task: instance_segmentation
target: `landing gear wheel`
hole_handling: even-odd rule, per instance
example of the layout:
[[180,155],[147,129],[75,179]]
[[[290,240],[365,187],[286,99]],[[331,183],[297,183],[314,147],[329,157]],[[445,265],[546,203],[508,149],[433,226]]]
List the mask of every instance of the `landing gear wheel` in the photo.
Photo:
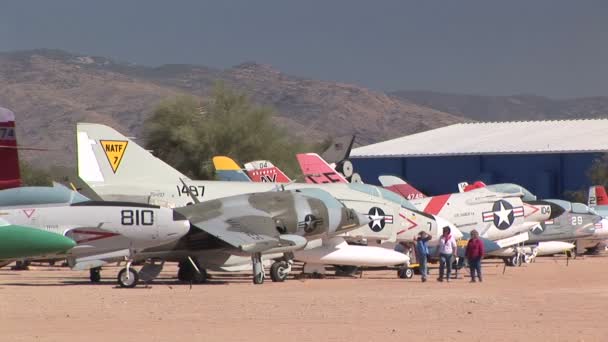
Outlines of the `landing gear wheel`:
[[[288,268],[289,270],[289,264],[285,261],[277,261],[272,264],[270,271],[271,275],[271,278],[273,282],[281,282],[285,281],[289,273]],[[255,279],[254,282],[255,284]]]
[[119,273],[117,279],[120,287],[125,288],[132,288],[136,286],[139,279],[139,277],[138,272],[131,268],[129,268],[127,272],[127,268],[123,268]]
[[199,266],[197,262],[198,270],[199,268],[200,274],[189,261],[183,261],[179,263],[179,268],[177,276],[179,281],[187,283],[199,284],[207,282],[208,276],[207,271]]
[[90,274],[90,279],[91,283],[99,283],[101,280],[101,276],[100,271],[101,273],[101,268],[97,267],[96,268],[92,268],[89,270]]
[[518,267],[521,266],[521,260],[520,256],[516,254],[517,255],[512,256],[509,261],[510,266]]
[[349,277],[355,276],[355,274],[359,271],[359,267],[355,266],[349,266],[341,265],[339,266],[335,266],[335,274],[336,276]]
[[253,276],[253,283],[257,285],[263,284],[265,278],[263,273],[260,273]]
[[400,268],[398,271],[398,277],[402,279],[411,279],[414,275],[414,270],[410,268]]
[[264,280],[265,277],[263,263],[262,265],[261,253],[256,253],[250,258],[252,258],[253,278],[253,283],[257,285],[262,284],[263,284]]

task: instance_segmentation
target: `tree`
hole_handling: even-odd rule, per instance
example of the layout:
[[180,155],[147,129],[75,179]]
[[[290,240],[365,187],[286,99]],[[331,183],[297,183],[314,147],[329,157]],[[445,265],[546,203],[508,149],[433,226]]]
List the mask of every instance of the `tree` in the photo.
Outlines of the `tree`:
[[271,108],[252,104],[245,95],[226,88],[222,83],[216,86],[210,101],[201,102],[196,98],[189,96],[183,96],[164,101],[156,109],[153,114],[144,124],[144,133],[148,147],[159,157],[193,179],[212,179],[213,171],[210,158],[217,155],[226,155],[240,162],[264,159],[270,160],[289,174],[297,174],[296,153],[310,151],[314,148],[314,144],[306,144],[288,135],[281,129],[275,126],[272,121],[275,113]]
[[[603,154],[602,156],[594,160],[592,164],[588,170],[587,169],[586,175],[592,185],[600,185],[605,187],[608,186],[608,154]],[[582,189],[575,191],[566,191],[564,194],[564,198],[568,200],[573,202],[577,202],[586,203],[588,196],[588,189]]]
[[593,185],[600,185],[606,187],[608,184],[608,154],[604,154],[599,158],[595,159],[587,172],[587,176]]
[[24,161],[20,161],[20,172],[21,176],[22,186],[52,186],[52,180],[50,175],[47,171],[43,169],[37,168]]

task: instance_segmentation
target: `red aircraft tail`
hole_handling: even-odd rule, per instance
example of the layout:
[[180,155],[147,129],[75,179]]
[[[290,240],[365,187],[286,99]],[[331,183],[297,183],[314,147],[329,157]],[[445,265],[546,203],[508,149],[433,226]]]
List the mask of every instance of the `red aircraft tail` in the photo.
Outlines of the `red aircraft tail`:
[[400,178],[395,176],[383,175],[378,178],[383,187],[391,191],[400,195],[408,200],[417,199],[426,197],[426,195],[406,182]]
[[459,183],[458,185],[460,192],[466,192],[471,191],[476,189],[485,188],[486,186],[486,184],[484,182],[480,181],[475,181],[474,183],[470,184],[466,182]]
[[262,160],[250,162],[245,164],[245,168],[248,175],[250,179],[254,182],[288,183],[292,180],[281,170],[277,167],[273,165],[270,161]]
[[589,189],[588,200],[588,204],[591,208],[592,207],[600,205],[608,205],[608,196],[604,187],[605,186],[601,186],[597,185],[598,186],[591,186]]
[[0,185],[0,189],[5,189],[19,187],[21,183],[18,154],[15,131],[15,117],[13,112],[4,108],[0,108]]
[[317,154],[315,153],[296,154],[299,165],[307,183],[317,184],[320,183],[349,183],[343,175],[339,173]]

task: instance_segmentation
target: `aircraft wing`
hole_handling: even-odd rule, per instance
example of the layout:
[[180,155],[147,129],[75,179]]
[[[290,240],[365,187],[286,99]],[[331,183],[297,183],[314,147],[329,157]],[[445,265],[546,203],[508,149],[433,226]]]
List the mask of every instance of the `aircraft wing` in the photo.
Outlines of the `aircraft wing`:
[[277,231],[276,223],[267,213],[250,207],[240,206],[223,208],[222,212],[211,210],[211,204],[204,202],[200,204],[178,209],[188,218],[192,226],[201,230],[240,251],[246,253],[253,253],[275,251],[287,251],[299,249],[306,245],[307,240],[301,236],[285,234],[279,235]]

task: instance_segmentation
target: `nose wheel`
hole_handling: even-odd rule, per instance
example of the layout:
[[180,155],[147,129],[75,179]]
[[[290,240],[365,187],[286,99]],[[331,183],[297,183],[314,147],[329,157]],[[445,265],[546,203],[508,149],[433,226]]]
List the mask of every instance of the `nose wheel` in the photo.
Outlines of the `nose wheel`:
[[139,276],[137,271],[129,267],[125,268],[123,268],[118,274],[117,278],[119,286],[123,288],[132,288],[136,286],[138,281],[139,281]]

